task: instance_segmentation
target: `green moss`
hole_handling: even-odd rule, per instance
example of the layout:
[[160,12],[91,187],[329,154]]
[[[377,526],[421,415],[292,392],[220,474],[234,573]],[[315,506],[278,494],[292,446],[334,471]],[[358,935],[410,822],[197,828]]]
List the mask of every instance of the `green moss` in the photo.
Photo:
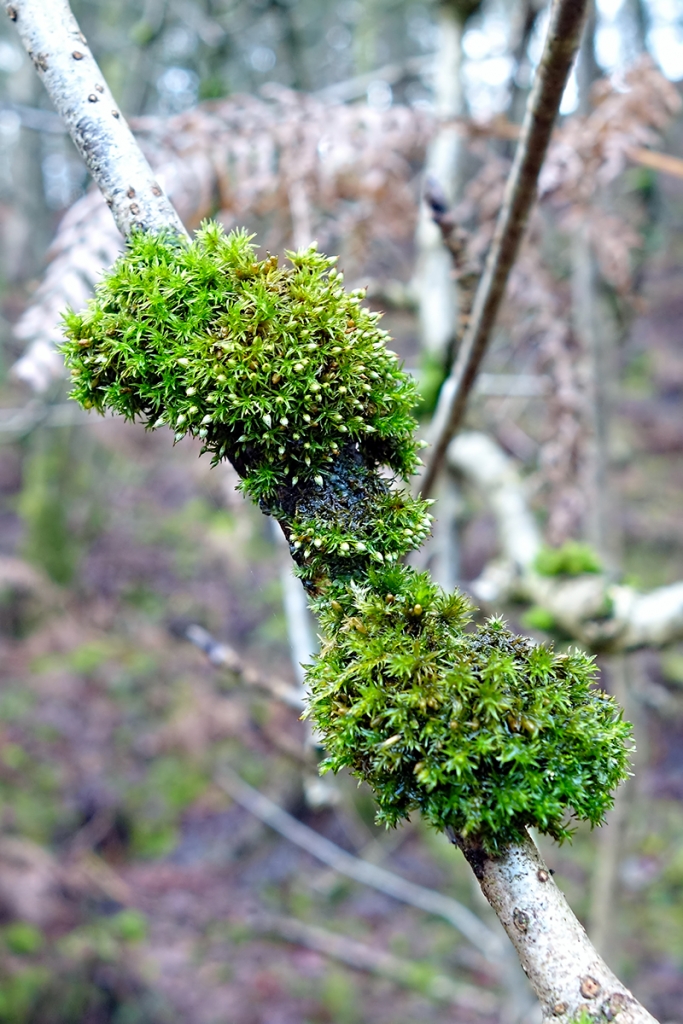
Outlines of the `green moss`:
[[121,911],[111,917],[107,922],[113,934],[124,942],[135,943],[143,941],[147,937],[148,924],[145,915],[134,909],[129,908]]
[[545,576],[557,576],[561,575],[576,576],[587,573],[593,574],[602,572],[603,567],[597,554],[590,545],[574,541],[568,541],[559,548],[543,547],[537,556],[534,567],[539,574]]
[[0,974],[0,1024],[28,1024],[33,1018],[33,1012],[40,997],[49,984],[50,978],[48,970],[42,967],[29,967],[11,973],[4,971]]
[[[206,225],[194,241],[136,235],[84,314],[67,313],[65,353],[74,377],[74,396],[88,408],[113,410],[152,427],[171,425],[177,439],[188,433],[201,439],[215,461],[229,457],[241,476],[243,489],[281,523],[322,625],[322,651],[309,671],[310,713],[326,740],[328,769],[348,768],[374,788],[381,820],[391,825],[418,808],[435,827],[477,836],[490,851],[519,837],[528,824],[561,840],[570,835],[572,817],[598,824],[612,803],[611,791],[626,776],[631,733],[613,700],[593,687],[595,671],[591,659],[580,653],[561,654],[510,633],[498,619],[473,630],[465,597],[442,592],[428,577],[398,564],[400,557],[421,544],[429,530],[428,504],[399,488],[418,464],[413,417],[415,387],[386,347],[377,316],[361,306],[362,293],[345,293],[333,261],[312,249],[288,254],[291,266],[282,268],[273,256],[259,262],[245,233],[224,234],[216,225]],[[537,570],[556,574],[599,570],[591,550],[575,544],[542,556]]]
[[445,593],[427,578],[403,566],[371,572],[365,584],[335,585],[315,603],[326,637],[319,657],[308,675],[311,691],[310,712],[326,738],[327,769],[347,768],[370,783],[379,802],[380,818],[391,826],[417,808],[437,829],[451,828],[462,835],[477,835],[490,850],[519,837],[529,824],[561,841],[571,834],[571,816],[598,825],[611,802],[610,791],[623,779],[630,730],[613,699],[591,686],[596,672],[591,658],[577,651],[562,655],[510,632],[495,618],[477,629],[469,629],[470,607],[462,595]]
[[403,477],[411,474],[417,464],[411,412],[416,388],[384,345],[387,334],[378,327],[379,315],[361,307],[362,292],[344,293],[342,276],[334,268],[335,260],[311,250],[288,254],[292,267],[280,268],[276,256],[258,262],[248,236],[240,231],[226,237],[218,225],[205,225],[192,243],[138,234],[97,291],[97,297],[83,314],[68,313],[66,355],[75,382],[73,395],[87,408],[110,409],[151,426],[170,425],[178,438],[188,433],[200,437],[216,459],[228,455],[243,468],[244,489],[257,500],[274,498],[278,486],[314,480],[326,471],[348,439],[358,446],[366,463],[387,465]]
[[551,612],[541,606],[535,605],[526,610],[522,618],[523,625],[531,629],[547,632],[552,632],[556,626],[556,622],[554,617]]

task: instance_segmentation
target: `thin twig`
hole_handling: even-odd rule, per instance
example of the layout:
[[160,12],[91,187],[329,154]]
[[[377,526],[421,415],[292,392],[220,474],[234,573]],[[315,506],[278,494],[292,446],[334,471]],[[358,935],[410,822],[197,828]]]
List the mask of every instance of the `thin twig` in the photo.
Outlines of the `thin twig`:
[[208,659],[213,665],[225,668],[247,686],[264,691],[300,713],[303,709],[302,690],[284,681],[260,673],[252,667],[247,665],[237,652],[232,648],[217,641],[207,630],[196,624],[190,624],[185,631],[185,637],[207,655]]
[[384,893],[398,900],[446,920],[476,947],[491,963],[500,965],[508,953],[500,937],[487,926],[471,911],[453,898],[410,882],[385,869],[353,856],[293,817],[268,798],[248,785],[235,773],[224,768],[214,781],[238,803],[280,834],[341,874]]
[[434,971],[427,964],[408,961],[364,943],[319,927],[307,924],[294,918],[273,915],[259,914],[249,922],[254,930],[263,934],[272,935],[308,948],[346,964],[354,969],[379,975],[410,989],[416,989],[435,1001],[446,1002],[458,1007],[484,1014],[494,1013],[500,1003],[493,994],[472,985],[454,980]]
[[39,427],[62,427],[89,422],[89,413],[72,402],[57,403],[53,404],[36,400],[27,402],[23,407],[0,409],[0,434],[6,434],[23,436],[29,434],[33,430]]
[[433,424],[433,450],[421,482],[422,495],[431,493],[443,463],[448,445],[462,421],[468,397],[489,342],[511,268],[516,258],[536,192],[538,178],[571,67],[579,45],[588,0],[554,0],[542,58],[529,99],[522,131],[484,272],[477,290],[470,322],[454,367],[439,400]]
[[683,178],[683,159],[664,153],[639,147],[629,147],[626,152],[628,157],[635,163],[679,178]]
[[186,234],[180,219],[162,190],[123,117],[75,19],[66,0],[13,0],[5,5],[8,16],[15,24],[22,42],[89,171],[102,192],[120,231],[126,238],[133,230],[174,231],[181,236]]
[[[472,137],[480,136],[497,138],[508,141],[516,141],[520,138],[522,127],[501,116],[497,116],[489,120],[480,122],[467,118],[452,119],[452,123]],[[660,151],[632,145],[625,150],[627,156],[632,162],[675,177],[683,178],[683,159]]]

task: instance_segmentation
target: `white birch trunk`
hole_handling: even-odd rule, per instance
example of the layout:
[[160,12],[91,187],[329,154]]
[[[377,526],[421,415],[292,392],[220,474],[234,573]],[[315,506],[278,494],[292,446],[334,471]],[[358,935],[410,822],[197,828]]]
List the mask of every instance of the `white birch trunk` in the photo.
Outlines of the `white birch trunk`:
[[[434,222],[425,202],[421,202],[416,238],[418,253],[414,289],[417,296],[421,343],[424,349],[438,359],[443,359],[455,335],[457,315],[451,256],[443,243],[440,229]],[[443,1],[438,7],[438,23],[439,43],[435,61],[434,95],[436,116],[445,120],[461,116],[464,112],[461,72],[462,55],[461,46],[463,27],[456,11]],[[425,179],[434,178],[451,204],[454,200],[457,189],[456,182],[462,142],[461,134],[454,125],[441,127],[429,146],[425,162]]]
[[154,176],[153,172],[140,150],[108,87],[66,0],[14,0],[6,6],[6,10],[71,137],[111,210],[118,228],[126,238],[133,230],[171,231],[181,235],[186,234],[184,227]]

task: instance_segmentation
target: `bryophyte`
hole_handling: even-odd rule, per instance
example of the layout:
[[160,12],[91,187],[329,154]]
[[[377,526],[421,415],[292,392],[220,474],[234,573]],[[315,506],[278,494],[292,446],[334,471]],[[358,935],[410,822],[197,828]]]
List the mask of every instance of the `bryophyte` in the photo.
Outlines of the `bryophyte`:
[[215,461],[228,457],[241,477],[243,490],[280,523],[322,626],[322,650],[308,671],[310,713],[324,737],[330,769],[347,768],[370,783],[377,798],[380,819],[392,825],[418,808],[435,827],[477,837],[490,852],[519,837],[530,824],[562,841],[570,834],[572,817],[598,824],[613,802],[612,792],[628,772],[631,732],[614,700],[595,688],[593,661],[581,652],[560,653],[509,632],[498,619],[473,628],[469,603],[460,593],[446,594],[427,577],[400,563],[404,555],[422,545],[430,526],[429,502],[413,497],[403,486],[419,464],[414,418],[415,386],[387,345],[378,315],[362,305],[363,292],[346,292],[334,260],[311,248],[287,255],[289,266],[270,256],[259,260],[248,235],[205,224],[191,243],[173,236],[134,235],[84,312],[65,314],[65,354],[74,382],[72,395],[87,408],[110,409],[153,428],[170,425],[177,440],[186,434],[199,437]]

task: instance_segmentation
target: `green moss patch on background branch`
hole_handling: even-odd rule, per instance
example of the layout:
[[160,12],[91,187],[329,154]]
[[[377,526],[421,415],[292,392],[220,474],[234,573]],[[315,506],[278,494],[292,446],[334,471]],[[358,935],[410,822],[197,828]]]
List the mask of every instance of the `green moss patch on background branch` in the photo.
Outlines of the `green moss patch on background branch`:
[[65,353],[74,378],[73,395],[87,408],[110,409],[153,427],[171,425],[177,440],[187,433],[199,437],[216,461],[229,457],[242,479],[243,489],[281,523],[323,628],[321,653],[309,671],[310,713],[324,736],[330,769],[349,768],[373,787],[383,820],[392,825],[418,808],[433,826],[476,838],[492,853],[520,837],[529,824],[561,841],[571,834],[571,817],[599,824],[612,803],[612,791],[627,774],[631,734],[614,700],[595,688],[593,660],[578,652],[560,654],[509,632],[498,619],[474,630],[468,601],[460,594],[446,594],[427,577],[397,562],[423,542],[429,530],[428,504],[400,488],[418,464],[414,417],[415,386],[386,347],[378,316],[361,306],[363,292],[345,292],[333,260],[310,249],[288,255],[291,266],[282,268],[274,256],[258,261],[248,236],[207,224],[191,244],[174,237],[134,236],[84,314],[67,313]]

